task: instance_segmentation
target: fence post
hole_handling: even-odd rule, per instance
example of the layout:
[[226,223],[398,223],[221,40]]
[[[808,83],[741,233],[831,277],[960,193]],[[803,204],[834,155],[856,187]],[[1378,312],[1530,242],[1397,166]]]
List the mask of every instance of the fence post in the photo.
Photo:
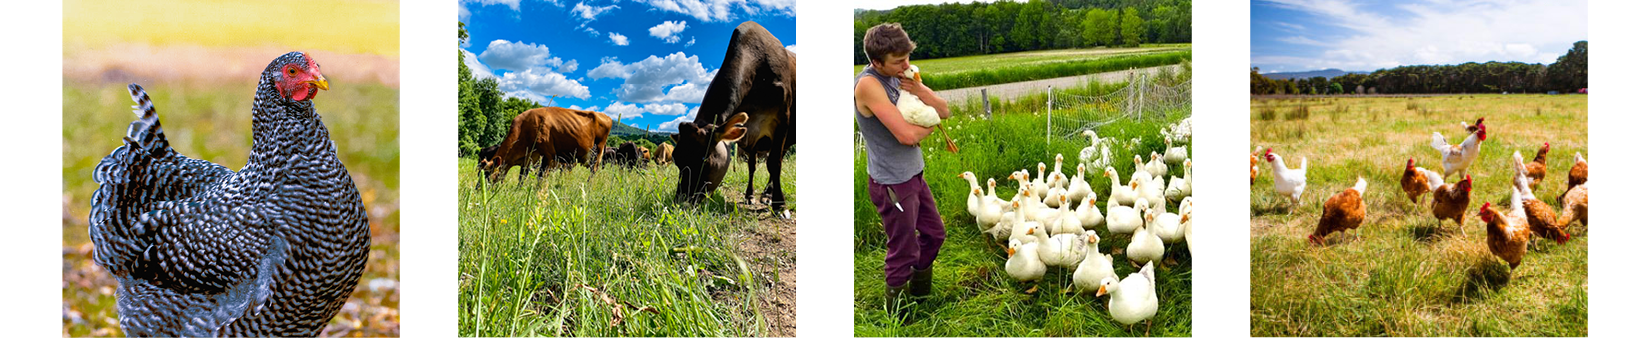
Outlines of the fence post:
[[1045,117],[1045,146],[1051,145],[1052,119],[1052,106],[1053,102],[1052,89],[1052,84],[1046,87],[1047,98],[1046,101],[1046,111],[1047,113]]
[[980,89],[981,92],[982,104],[985,109],[986,116],[988,120],[992,118],[992,113],[989,98],[986,87]]

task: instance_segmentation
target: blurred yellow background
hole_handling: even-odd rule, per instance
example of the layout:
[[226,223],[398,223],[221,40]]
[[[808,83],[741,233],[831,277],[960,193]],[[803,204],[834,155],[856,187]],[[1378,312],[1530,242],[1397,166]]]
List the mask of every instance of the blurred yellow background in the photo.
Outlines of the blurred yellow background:
[[97,187],[90,173],[99,160],[120,145],[126,126],[134,119],[126,83],[141,83],[154,100],[172,147],[186,156],[208,160],[237,170],[244,166],[251,144],[251,109],[253,93],[261,72],[272,59],[291,51],[305,51],[317,62],[331,83],[331,88],[313,100],[337,147],[338,154],[361,191],[372,233],[372,247],[366,270],[355,292],[321,334],[325,336],[399,336],[399,323],[399,4],[393,1],[166,1],[69,1],[64,4],[63,83],[63,336],[121,336],[115,304],[115,279],[91,261],[92,251],[86,222],[90,196]]

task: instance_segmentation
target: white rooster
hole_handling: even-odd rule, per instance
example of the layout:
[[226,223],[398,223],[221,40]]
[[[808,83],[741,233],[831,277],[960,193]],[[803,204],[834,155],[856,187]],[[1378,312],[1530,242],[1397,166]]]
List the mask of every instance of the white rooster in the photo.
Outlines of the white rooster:
[[1473,134],[1457,145],[1449,144],[1441,133],[1434,132],[1431,146],[1441,153],[1443,170],[1441,173],[1445,179],[1459,172],[1463,177],[1467,174],[1466,170],[1478,157],[1481,143],[1487,139],[1487,129],[1480,123]]
[[1308,161],[1306,157],[1302,156],[1298,169],[1291,169],[1286,166],[1281,157],[1268,148],[1263,156],[1267,162],[1271,163],[1273,168],[1274,188],[1280,194],[1290,199],[1292,207],[1299,204],[1301,196],[1306,189],[1307,181],[1306,175],[1308,167]]

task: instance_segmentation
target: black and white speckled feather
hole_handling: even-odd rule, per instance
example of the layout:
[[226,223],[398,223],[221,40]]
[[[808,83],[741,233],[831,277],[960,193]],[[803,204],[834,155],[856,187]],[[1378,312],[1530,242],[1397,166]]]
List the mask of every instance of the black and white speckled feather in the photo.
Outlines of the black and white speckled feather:
[[310,100],[294,101],[277,91],[284,64],[314,64],[303,52],[292,52],[272,61],[260,77],[253,108],[253,147],[246,166],[237,172],[207,161],[185,157],[169,147],[152,101],[138,84],[129,86],[139,119],[130,124],[123,145],[104,158],[92,174],[101,187],[93,194],[89,231],[95,247],[94,260],[119,280],[117,303],[121,325],[127,336],[316,336],[347,299],[360,279],[370,247],[367,217],[358,190],[336,155],[336,148]]

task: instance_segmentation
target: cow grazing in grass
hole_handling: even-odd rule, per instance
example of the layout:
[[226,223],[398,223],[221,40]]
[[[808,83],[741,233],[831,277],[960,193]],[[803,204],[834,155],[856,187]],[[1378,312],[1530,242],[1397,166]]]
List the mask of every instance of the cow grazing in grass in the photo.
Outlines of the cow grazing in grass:
[[614,121],[607,115],[596,112],[555,107],[529,109],[515,117],[508,133],[489,159],[479,165],[492,182],[497,182],[512,166],[523,166],[522,174],[524,178],[532,162],[541,164],[534,170],[541,172],[546,169],[570,167],[576,163],[582,163],[590,167],[593,174],[600,166],[607,138]]
[[[700,110],[694,121],[680,123],[678,134],[671,136],[676,145],[672,157],[679,170],[680,180],[676,194],[676,201],[695,202],[719,186],[730,164],[726,148],[717,146],[725,142],[738,142],[741,157],[747,161],[753,178],[757,156],[765,156],[769,177],[764,193],[776,212],[784,208],[785,198],[780,182],[783,158],[795,142],[795,54],[785,49],[783,44],[763,27],[755,22],[744,22],[733,31],[721,69],[707,88]],[[748,180],[745,198],[752,201],[754,180]]]
[[662,165],[673,162],[671,156],[674,151],[674,147],[669,143],[659,143],[652,152],[651,160],[657,165]]
[[610,148],[613,152],[612,159],[615,163],[626,167],[633,168],[645,162],[645,156],[643,153],[643,148],[639,147],[633,142],[624,142],[618,146],[616,150]]

